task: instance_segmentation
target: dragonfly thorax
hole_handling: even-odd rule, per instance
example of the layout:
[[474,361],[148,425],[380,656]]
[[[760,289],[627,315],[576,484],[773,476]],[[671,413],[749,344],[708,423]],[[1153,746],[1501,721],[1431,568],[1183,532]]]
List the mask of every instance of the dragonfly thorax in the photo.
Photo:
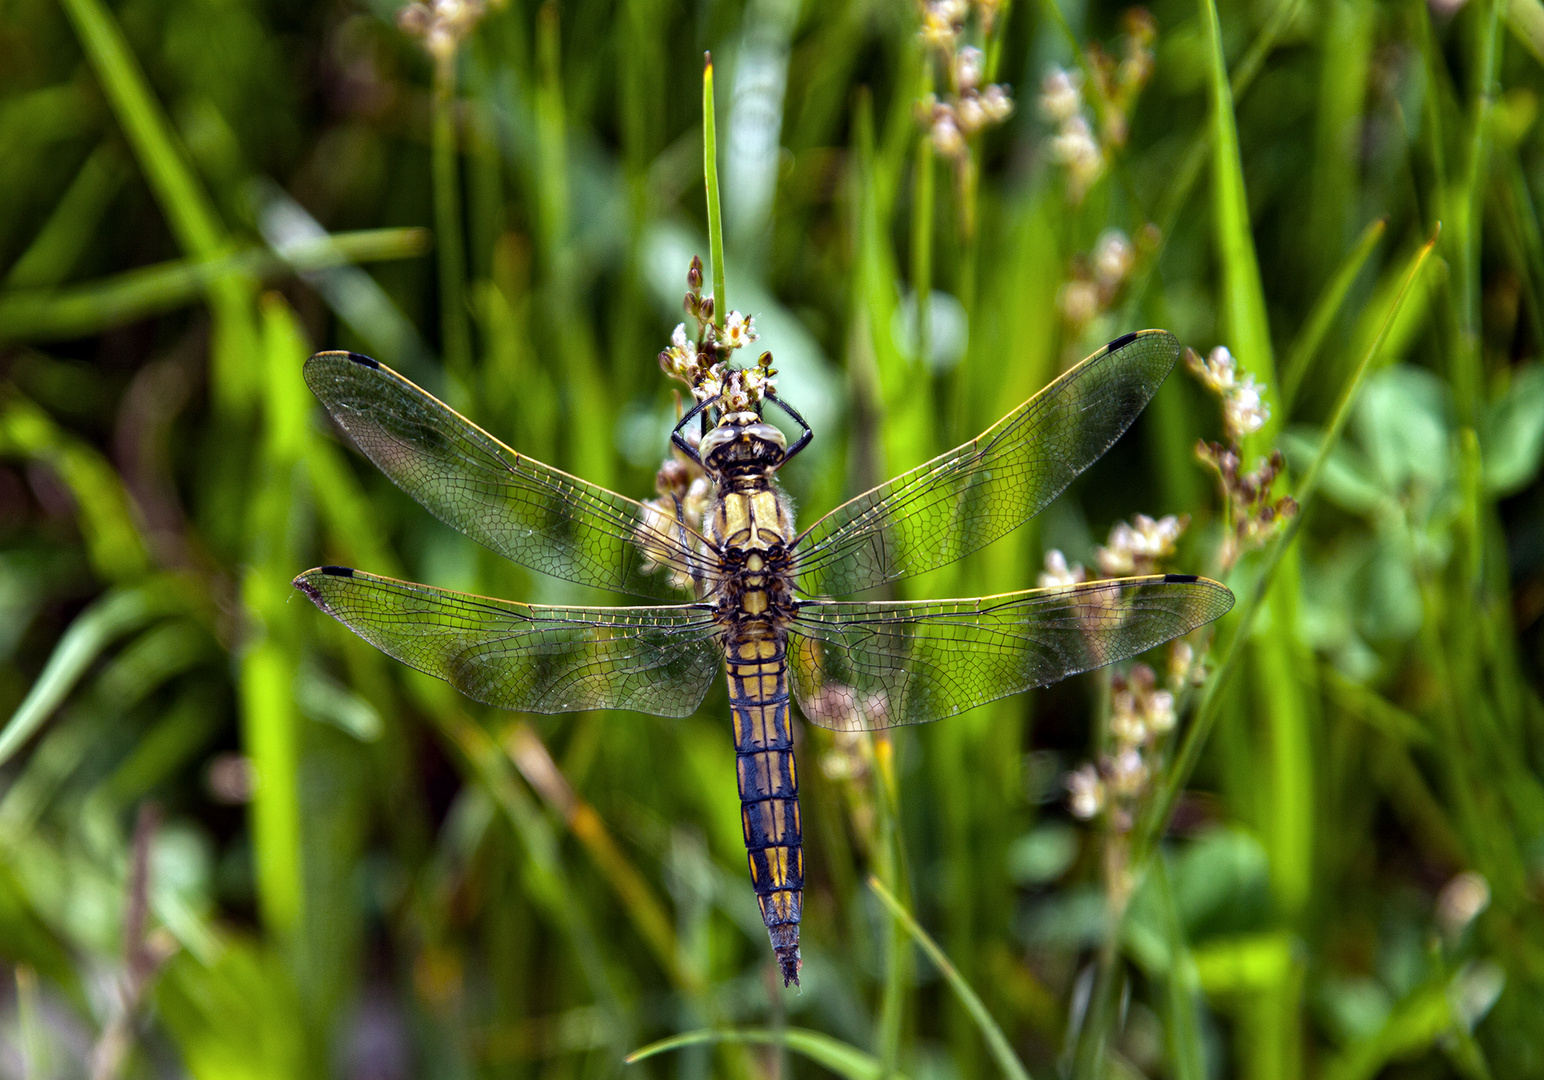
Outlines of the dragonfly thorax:
[[738,412],[726,415],[701,441],[699,454],[706,471],[713,477],[769,472],[781,465],[786,455],[787,442],[782,432],[753,413]]

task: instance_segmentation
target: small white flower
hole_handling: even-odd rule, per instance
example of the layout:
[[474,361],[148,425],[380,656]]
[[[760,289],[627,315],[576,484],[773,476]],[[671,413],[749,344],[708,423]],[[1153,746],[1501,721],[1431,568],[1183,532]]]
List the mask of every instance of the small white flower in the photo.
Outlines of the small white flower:
[[699,402],[710,401],[720,396],[723,392],[723,384],[717,376],[710,373],[692,387],[693,396]]
[[1070,73],[1054,64],[1042,80],[1039,107],[1042,114],[1048,119],[1059,124],[1066,123],[1078,115],[1082,107],[1081,86],[1081,75]]
[[1138,794],[1145,783],[1148,775],[1147,767],[1139,751],[1134,747],[1128,747],[1115,754],[1109,761],[1107,770],[1110,791],[1117,796],[1128,797]]
[[1069,805],[1071,813],[1079,819],[1088,820],[1098,814],[1103,807],[1105,797],[1104,786],[1095,768],[1090,764],[1086,764],[1074,772],[1068,774],[1063,781],[1070,792]]
[[954,74],[957,85],[961,91],[975,90],[979,84],[984,68],[982,51],[972,46],[965,46],[960,49],[955,60]]
[[972,91],[967,91],[961,95],[955,110],[959,128],[967,133],[973,133],[984,127],[987,122],[986,112],[982,107],[979,95]]
[[1099,314],[1100,306],[1098,288],[1091,282],[1079,278],[1066,283],[1059,292],[1058,299],[1061,310],[1066,321],[1074,327],[1083,327]]
[[1112,528],[1107,544],[1096,550],[1096,557],[1102,576],[1117,577],[1153,572],[1158,562],[1172,554],[1179,536],[1188,524],[1188,518],[1170,515],[1158,520],[1139,514],[1134,516],[1132,524],[1121,522]]
[[1082,116],[1074,116],[1063,123],[1057,135],[1052,138],[1050,144],[1053,157],[1068,168],[1070,187],[1075,199],[1080,199],[1104,169],[1104,157],[1088,123]]
[[1162,690],[1153,692],[1146,698],[1144,713],[1147,727],[1155,734],[1164,734],[1174,729],[1176,721],[1175,703],[1172,693]]
[[1262,395],[1264,387],[1256,385],[1252,375],[1246,374],[1238,380],[1224,398],[1224,423],[1231,441],[1236,443],[1263,428],[1270,418],[1270,410]]
[[1443,887],[1437,899],[1436,916],[1438,923],[1450,938],[1457,937],[1490,903],[1491,895],[1488,883],[1484,876],[1472,871],[1466,871],[1456,876]]
[[1109,729],[1117,744],[1123,747],[1141,745],[1148,738],[1148,731],[1137,696],[1130,690],[1120,690],[1112,694]]
[[1229,350],[1224,346],[1216,346],[1203,361],[1193,353],[1188,354],[1187,363],[1191,370],[1206,387],[1219,394],[1224,394],[1234,386],[1236,378],[1236,363]]
[[1101,285],[1112,289],[1122,283],[1130,272],[1134,261],[1134,249],[1124,231],[1112,228],[1104,231],[1096,242],[1093,253],[1094,272]]
[[937,0],[927,5],[924,11],[921,35],[925,43],[936,48],[948,50],[952,48],[964,22],[966,6],[963,0]]
[[722,336],[723,343],[732,350],[741,348],[757,340],[759,336],[754,330],[754,316],[747,317],[736,311],[731,311],[726,318]]
[[942,107],[936,114],[930,132],[930,137],[936,151],[941,155],[948,158],[958,158],[966,152],[967,147],[953,111]]
[[980,97],[980,105],[984,112],[988,123],[1001,123],[1011,115],[1014,106],[1008,88],[999,84],[992,84],[987,87]]
[[1086,573],[1081,565],[1070,567],[1063,553],[1056,549],[1051,549],[1045,553],[1045,569],[1038,577],[1038,585],[1042,588],[1069,587],[1082,582],[1086,579]]

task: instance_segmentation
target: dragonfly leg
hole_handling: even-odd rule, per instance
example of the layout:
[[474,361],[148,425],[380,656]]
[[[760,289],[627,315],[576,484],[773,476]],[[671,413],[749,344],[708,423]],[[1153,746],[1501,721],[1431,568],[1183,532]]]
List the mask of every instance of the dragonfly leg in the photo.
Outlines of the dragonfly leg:
[[764,398],[774,403],[796,422],[800,425],[803,430],[801,435],[788,449],[783,458],[784,464],[808,445],[813,437],[813,431],[801,415],[791,406],[773,393],[767,393]]
[[712,398],[696,404],[681,417],[671,434],[671,443],[699,466],[703,464],[699,455],[695,448],[690,445],[683,436],[683,432],[686,425],[700,414],[717,399]]

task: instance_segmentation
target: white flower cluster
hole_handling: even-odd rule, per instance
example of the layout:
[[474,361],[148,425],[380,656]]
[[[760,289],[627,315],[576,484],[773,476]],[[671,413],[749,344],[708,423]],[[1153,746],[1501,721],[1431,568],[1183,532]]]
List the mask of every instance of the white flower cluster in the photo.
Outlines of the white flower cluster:
[[722,330],[714,325],[714,298],[702,296],[703,268],[700,258],[693,257],[687,277],[689,287],[683,305],[698,327],[695,341],[689,334],[685,323],[679,324],[672,333],[670,345],[658,355],[661,368],[668,376],[687,384],[698,404],[722,397],[723,412],[744,411],[755,407],[767,393],[775,393],[776,385],[771,353],[763,352],[753,369],[735,369],[730,366],[730,354],[759,340],[753,318],[734,310],[726,314]]
[[1173,555],[1177,540],[1189,524],[1189,516],[1168,515],[1156,520],[1138,513],[1129,524],[1121,521],[1112,529],[1107,544],[1096,549],[1096,558],[1102,577],[1112,577],[1149,574],[1156,572],[1161,561]]
[[[933,0],[924,5],[921,36],[925,44],[938,54],[948,73],[949,91],[943,99],[930,94],[922,102],[920,111],[935,149],[942,156],[958,161],[966,160],[969,152],[967,138],[986,128],[1003,122],[1012,113],[1013,105],[1009,88],[1000,84],[981,85],[985,75],[985,58],[980,48],[961,44],[972,5],[964,0]],[[976,4],[984,28],[989,21],[988,7],[995,13],[995,5]]]
[[702,326],[698,343],[688,337],[685,324],[679,324],[673,332],[670,346],[659,354],[660,367],[666,374],[687,384],[698,403],[723,397],[722,407],[725,412],[743,411],[754,407],[766,393],[776,393],[775,370],[771,368],[771,353],[763,353],[755,368],[740,369],[729,366],[728,354],[758,340],[753,318],[731,310],[720,333],[710,322]]
[[1222,398],[1225,432],[1231,445],[1240,445],[1246,437],[1260,431],[1270,418],[1270,410],[1263,397],[1265,386],[1255,382],[1251,373],[1238,373],[1235,359],[1225,346],[1217,346],[1203,362],[1197,356],[1189,360],[1191,369],[1206,386]]
[[1064,778],[1070,795],[1069,807],[1074,816],[1086,821],[1108,810],[1111,823],[1118,831],[1130,830],[1137,800],[1144,793],[1152,771],[1148,759],[1159,741],[1175,729],[1176,705],[1171,691],[1157,689],[1155,673],[1147,665],[1136,664],[1125,677],[1117,675],[1113,681],[1109,730],[1113,745],[1097,764],[1087,763]]
[[1057,132],[1050,141],[1052,157],[1067,168],[1068,197],[1079,204],[1106,167],[1105,155],[1085,114],[1081,75],[1053,65],[1042,80],[1039,105],[1042,116],[1057,125]]
[[454,54],[462,41],[471,34],[485,13],[487,4],[482,0],[416,0],[400,10],[397,19],[398,26],[404,32],[422,39],[428,52],[437,59],[447,59]]
[[1226,347],[1218,346],[1204,360],[1192,350],[1187,350],[1186,366],[1210,390],[1221,397],[1226,442],[1200,441],[1196,457],[1216,474],[1231,526],[1218,557],[1223,569],[1231,568],[1243,551],[1259,546],[1298,511],[1296,501],[1289,496],[1273,500],[1272,493],[1277,478],[1284,471],[1285,463],[1279,450],[1259,459],[1254,471],[1243,472],[1243,439],[1260,431],[1270,419],[1270,409],[1263,396],[1265,388],[1248,373],[1240,374],[1234,358]]
[[[1090,255],[1075,257],[1070,278],[1060,291],[1058,301],[1063,315],[1072,331],[1070,337],[1076,338],[1086,326],[1102,313],[1113,307],[1123,287],[1131,275],[1136,263],[1136,247],[1124,231],[1117,228],[1108,228],[1099,236]],[[1149,224],[1138,235],[1155,249],[1158,230]]]
[[1129,126],[1129,117],[1143,88],[1151,77],[1155,64],[1153,47],[1157,34],[1156,24],[1146,10],[1136,7],[1125,12],[1118,60],[1094,42],[1086,50],[1087,67],[1096,83],[1091,89],[1098,106],[1100,128],[1097,132],[1084,105],[1083,76],[1052,65],[1042,80],[1040,104],[1041,114],[1058,128],[1049,145],[1053,157],[1067,168],[1068,198],[1079,203],[1106,169],[1111,151],[1125,144]]

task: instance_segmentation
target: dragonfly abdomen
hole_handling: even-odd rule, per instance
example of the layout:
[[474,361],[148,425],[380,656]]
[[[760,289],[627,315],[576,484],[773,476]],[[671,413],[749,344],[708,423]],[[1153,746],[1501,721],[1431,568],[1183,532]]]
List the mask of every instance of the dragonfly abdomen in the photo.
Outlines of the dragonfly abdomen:
[[774,631],[731,635],[725,650],[734,728],[743,831],[754,889],[786,984],[798,984],[800,967],[799,940],[803,881],[802,832],[797,794],[798,786],[790,718],[785,636]]

